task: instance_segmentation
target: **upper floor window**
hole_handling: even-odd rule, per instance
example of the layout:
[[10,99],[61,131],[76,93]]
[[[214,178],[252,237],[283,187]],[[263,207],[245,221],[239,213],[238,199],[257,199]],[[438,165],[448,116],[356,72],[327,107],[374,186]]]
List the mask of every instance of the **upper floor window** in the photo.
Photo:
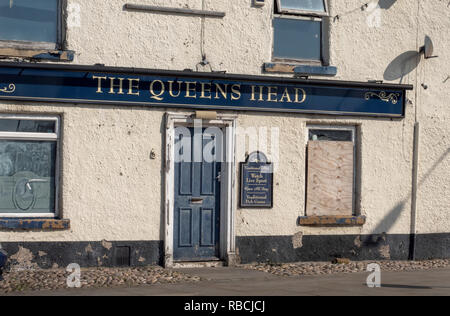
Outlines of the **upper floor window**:
[[15,46],[29,48],[54,49],[59,49],[62,41],[61,30],[62,4],[63,0],[0,0],[0,46]]
[[323,21],[323,17],[328,15],[328,10],[326,0],[276,0],[275,9],[275,14],[273,23],[274,31],[274,37],[273,58],[279,60],[295,61],[317,63],[323,63],[324,44],[323,37],[324,30]]

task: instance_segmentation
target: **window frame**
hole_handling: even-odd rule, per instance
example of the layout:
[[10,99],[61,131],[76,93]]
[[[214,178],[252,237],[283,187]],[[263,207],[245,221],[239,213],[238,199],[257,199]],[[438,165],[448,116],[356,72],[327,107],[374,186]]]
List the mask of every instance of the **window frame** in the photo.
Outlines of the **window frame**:
[[67,0],[57,0],[58,4],[57,31],[57,40],[55,43],[51,42],[30,41],[12,40],[6,40],[0,39],[0,48],[8,48],[29,49],[33,49],[40,50],[38,49],[49,50],[61,50],[65,47],[66,25],[65,18],[66,14]]
[[[309,135],[311,130],[326,130],[345,131],[349,131],[352,133],[353,153],[353,176],[352,199],[352,216],[358,216],[360,211],[358,206],[357,201],[359,197],[358,183],[357,181],[360,174],[359,161],[358,156],[358,126],[354,125],[329,125],[311,124],[306,125],[306,143],[305,148],[307,157],[309,141],[310,141]],[[305,200],[304,211],[306,215],[306,211],[307,213],[306,206],[307,193],[308,169],[308,161],[306,157],[305,164]]]
[[316,16],[320,17],[329,16],[328,4],[328,0],[322,0],[324,4],[324,12],[308,10],[294,9],[283,9],[281,4],[281,0],[276,0],[277,4],[277,12],[281,14],[295,14],[312,16]]
[[353,143],[355,147],[356,145],[356,138],[357,140],[356,134],[357,130],[357,126],[351,125],[318,125],[320,124],[310,125],[308,123],[307,127],[306,142],[310,142],[309,135],[310,131],[313,130],[325,130],[348,131],[352,132],[352,140],[351,140]]
[[60,202],[60,158],[61,126],[61,118],[58,116],[41,116],[27,115],[5,114],[0,114],[0,119],[43,121],[55,121],[55,133],[39,133],[17,132],[0,132],[0,140],[34,141],[54,141],[56,144],[55,171],[55,212],[53,213],[0,213],[0,219],[5,218],[60,218],[60,212],[59,208]]
[[[329,27],[326,23],[326,18],[329,17],[328,0],[324,0],[325,12],[310,11],[290,9],[281,9],[281,0],[276,0],[275,7],[272,16],[272,30],[273,28],[272,37],[272,61],[277,62],[295,63],[298,64],[318,66],[329,66],[329,50],[328,35]],[[320,50],[320,55],[319,59],[286,58],[275,56],[275,32],[274,21],[276,18],[295,19],[320,22],[321,27]]]
[[291,58],[287,58],[279,57],[275,56],[275,29],[273,25],[273,34],[274,38],[272,48],[272,59],[275,61],[293,62],[303,64],[323,65],[324,54],[323,49],[324,49],[323,36],[324,31],[323,26],[323,20],[316,17],[289,15],[274,14],[273,21],[277,18],[283,19],[300,20],[305,21],[320,22],[321,24],[320,55],[319,59],[311,59]]

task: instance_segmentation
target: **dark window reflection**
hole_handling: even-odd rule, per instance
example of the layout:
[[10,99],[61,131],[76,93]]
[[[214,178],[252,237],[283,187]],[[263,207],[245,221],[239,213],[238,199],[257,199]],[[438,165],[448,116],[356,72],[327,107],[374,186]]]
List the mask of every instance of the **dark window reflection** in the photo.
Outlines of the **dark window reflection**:
[[2,119],[0,119],[0,132],[18,132],[41,133],[55,133],[55,121],[26,120]]
[[284,9],[291,9],[309,11],[325,12],[325,9],[324,0],[281,0],[281,7]]
[[325,130],[315,129],[309,131],[309,140],[316,141],[353,141],[352,136],[352,131],[344,130]]
[[314,60],[321,60],[321,22],[317,21],[293,19],[281,18],[274,18],[274,57],[289,59]]
[[56,43],[58,34],[58,0],[0,0],[0,40],[28,41],[37,42],[43,42]]

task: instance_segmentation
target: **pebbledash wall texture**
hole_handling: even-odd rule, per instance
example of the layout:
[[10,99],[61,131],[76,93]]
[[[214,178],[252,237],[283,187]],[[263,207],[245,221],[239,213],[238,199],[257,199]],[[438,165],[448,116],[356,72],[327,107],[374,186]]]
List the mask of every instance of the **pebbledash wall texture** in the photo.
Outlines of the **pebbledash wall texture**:
[[[149,265],[161,264],[170,267],[181,261],[199,261],[220,260],[228,263],[318,261],[342,257],[354,260],[450,258],[450,39],[450,8],[447,1],[403,0],[329,0],[325,16],[311,15],[323,22],[322,63],[306,63],[322,73],[335,66],[338,74],[326,78],[302,71],[307,80],[354,81],[362,84],[381,80],[386,84],[413,85],[413,90],[405,89],[406,97],[404,117],[267,112],[248,110],[207,109],[205,124],[231,124],[233,128],[227,150],[233,161],[226,176],[228,187],[221,183],[221,203],[217,227],[221,230],[214,242],[218,252],[214,259],[193,251],[191,257],[177,260],[177,250],[185,236],[174,223],[177,184],[171,152],[174,139],[168,134],[177,123],[190,127],[190,118],[196,116],[195,108],[173,108],[168,105],[151,106],[52,101],[0,99],[0,115],[24,117],[58,117],[60,125],[58,148],[60,159],[56,167],[57,205],[56,218],[15,217],[0,213],[0,246],[8,252],[11,265],[16,268],[63,267],[73,262],[84,266]],[[61,72],[68,71],[68,65],[96,66],[89,73],[115,75],[108,67],[121,67],[123,77],[133,73],[134,68],[179,71],[191,68],[193,77],[199,72],[220,77],[222,73],[277,78],[275,85],[288,78],[294,78],[293,68],[305,64],[299,61],[274,59],[274,20],[279,14],[276,1],[266,0],[262,7],[250,0],[223,1],[213,0],[142,0],[139,5],[226,13],[223,17],[145,10],[127,9],[126,4],[136,4],[131,0],[63,0],[64,45],[59,50],[74,55],[66,60],[54,60],[55,52],[12,47],[0,48],[1,68],[12,62],[19,68],[29,64],[59,67]],[[313,188],[307,184],[312,173],[309,146],[311,130],[351,129],[355,149],[350,169],[354,173],[350,209],[312,216],[308,211],[308,200]],[[240,163],[245,162],[248,154],[258,150],[265,153],[270,161],[277,162],[273,175],[273,208],[244,208],[240,206],[241,178]],[[238,129],[248,131],[253,129],[268,136],[267,146],[248,141],[242,149],[236,145],[240,139]],[[436,58],[425,59],[421,51],[426,35],[433,41]],[[333,163],[322,166],[324,171],[333,173]],[[104,79],[104,93],[109,91],[109,79]]]

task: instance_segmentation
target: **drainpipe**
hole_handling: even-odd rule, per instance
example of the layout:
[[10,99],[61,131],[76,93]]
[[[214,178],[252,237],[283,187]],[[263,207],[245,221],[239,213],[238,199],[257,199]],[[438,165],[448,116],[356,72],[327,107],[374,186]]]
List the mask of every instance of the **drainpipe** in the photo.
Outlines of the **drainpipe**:
[[[409,254],[409,260],[413,261],[416,260],[417,226],[417,202],[418,180],[419,149],[419,144],[420,126],[418,118],[419,92],[419,70],[422,54],[418,54],[417,59],[417,66],[415,72],[416,87],[415,89],[414,124],[413,154],[412,175],[411,205],[410,241]],[[417,0],[417,18],[416,41],[416,46],[419,51],[419,49],[420,15],[420,9],[421,1]]]
[[414,126],[414,133],[413,156],[412,181],[412,186],[411,209],[411,216],[410,239],[410,247],[409,260],[416,261],[416,244],[417,230],[416,226],[417,222],[417,200],[418,178],[418,172],[419,150],[419,145],[420,125],[417,121]]

